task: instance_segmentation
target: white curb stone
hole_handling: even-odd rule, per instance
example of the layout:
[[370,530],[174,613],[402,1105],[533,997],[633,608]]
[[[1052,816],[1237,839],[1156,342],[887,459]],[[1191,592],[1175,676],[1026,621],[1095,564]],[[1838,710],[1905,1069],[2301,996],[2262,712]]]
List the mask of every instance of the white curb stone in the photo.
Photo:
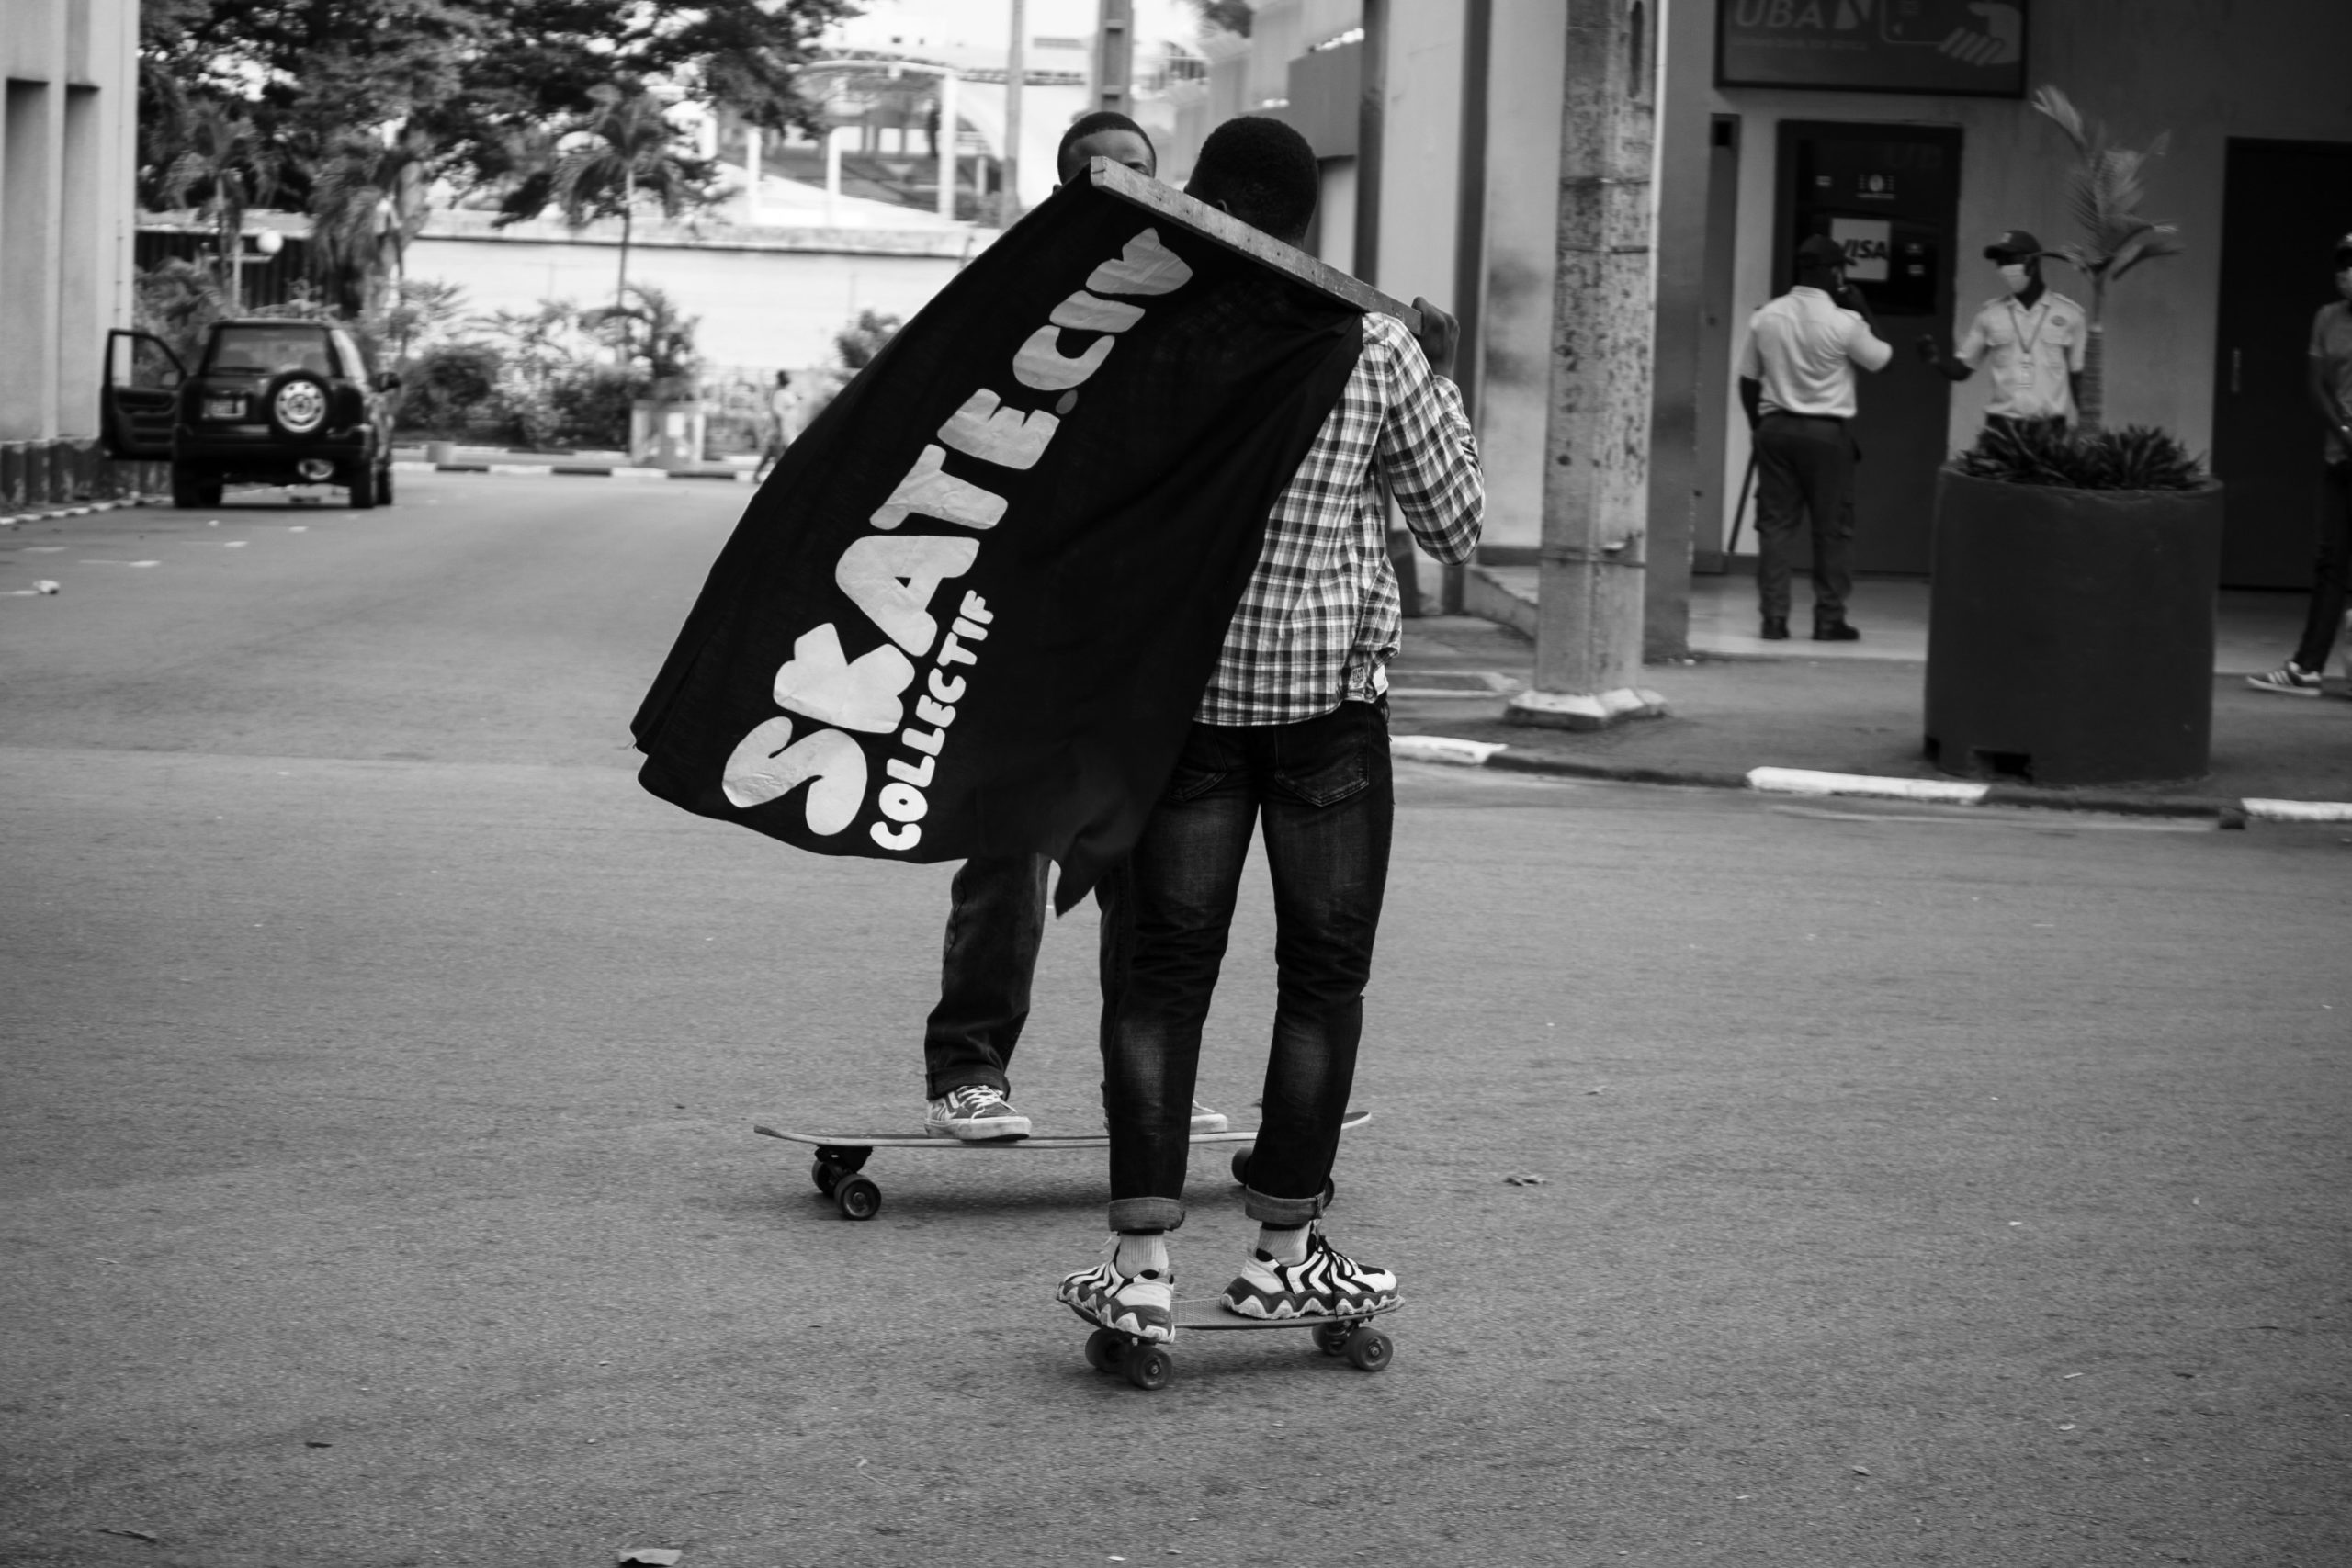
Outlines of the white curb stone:
[[2254,798],[2246,798],[2240,802],[2249,817],[2257,819],[2302,822],[2352,822],[2352,802],[2318,802]]
[[1748,787],[1761,792],[1818,796],[1861,796],[1973,805],[1981,801],[1989,787],[1984,784],[1881,777],[1761,766],[1747,772]]
[[1493,754],[1505,750],[1504,744],[1479,742],[1466,739],[1420,735],[1393,736],[1391,742],[1392,757],[1400,760],[1466,766],[1483,766]]

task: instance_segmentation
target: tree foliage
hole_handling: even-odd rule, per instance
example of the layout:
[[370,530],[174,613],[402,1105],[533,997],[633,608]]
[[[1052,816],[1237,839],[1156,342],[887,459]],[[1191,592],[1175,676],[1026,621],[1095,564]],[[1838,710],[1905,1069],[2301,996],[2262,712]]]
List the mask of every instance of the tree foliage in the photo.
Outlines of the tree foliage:
[[2059,88],[2046,85],[2036,91],[2031,105],[2065,134],[2078,154],[2068,183],[2068,204],[2084,235],[2083,242],[2058,246],[2056,254],[2088,277],[2092,289],[2080,413],[2086,431],[2099,431],[2104,418],[2104,305],[2107,288],[2143,262],[2181,253],[2177,225],[2152,220],[2141,215],[2144,164],[2166,152],[2170,136],[2162,132],[2142,152],[2113,144],[2103,123],[2085,117]]
[[318,221],[319,278],[354,311],[376,303],[424,217],[425,197],[437,181],[497,191],[550,166],[543,154],[560,130],[604,110],[603,95],[634,96],[653,82],[761,127],[820,129],[819,109],[799,93],[798,75],[826,26],[856,12],[855,0],[142,0],[140,32],[140,195],[150,208],[199,203],[230,235],[230,220],[264,198],[311,212]]

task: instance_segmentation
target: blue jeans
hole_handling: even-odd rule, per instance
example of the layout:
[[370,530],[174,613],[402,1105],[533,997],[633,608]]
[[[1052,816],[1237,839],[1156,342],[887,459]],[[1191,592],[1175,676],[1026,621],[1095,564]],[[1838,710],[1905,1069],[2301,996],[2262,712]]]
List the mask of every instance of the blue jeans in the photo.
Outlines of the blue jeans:
[[1111,1226],[1122,1230],[1171,1229],[1182,1221],[1191,1108],[1204,1024],[1229,934],[1237,891],[1253,832],[1261,825],[1275,903],[1278,992],[1260,1131],[1245,1179],[1245,1212],[1266,1224],[1301,1225],[1321,1213],[1353,1078],[1366,986],[1384,895],[1395,815],[1385,702],[1345,702],[1330,714],[1299,723],[1252,728],[1193,724],[1170,780],[1129,859],[1132,955],[1105,1055],[1111,1142]]
[[[1046,923],[1048,858],[1039,855],[970,858],[956,874],[944,943],[941,997],[927,1021],[924,1043],[928,1096],[938,1100],[959,1087],[985,1085],[1009,1095],[1008,1065],[1030,1010],[1032,980]],[[1094,889],[1102,921],[1100,957],[1103,1016],[1102,1039],[1106,1039],[1125,964],[1125,866],[1108,869]]]

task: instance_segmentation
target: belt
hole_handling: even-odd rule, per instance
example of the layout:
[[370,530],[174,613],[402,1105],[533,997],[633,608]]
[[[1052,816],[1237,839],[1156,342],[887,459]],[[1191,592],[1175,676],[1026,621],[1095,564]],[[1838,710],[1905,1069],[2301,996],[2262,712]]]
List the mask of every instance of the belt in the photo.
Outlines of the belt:
[[1788,418],[1815,420],[1842,423],[1848,423],[1848,416],[1806,413],[1782,409],[1774,409],[1764,412],[1762,418]]

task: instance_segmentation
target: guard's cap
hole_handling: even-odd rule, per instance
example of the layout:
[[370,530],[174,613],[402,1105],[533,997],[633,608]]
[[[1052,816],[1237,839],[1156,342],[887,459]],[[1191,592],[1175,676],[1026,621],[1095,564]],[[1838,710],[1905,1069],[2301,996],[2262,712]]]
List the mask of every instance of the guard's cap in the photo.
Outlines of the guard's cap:
[[2005,231],[1985,248],[1983,254],[1986,258],[2001,262],[2020,261],[2047,254],[2038,240],[2029,231],[2013,229]]
[[1822,267],[1843,266],[1847,261],[1846,252],[1839,243],[1826,235],[1815,234],[1806,238],[1797,246],[1796,255],[1800,263],[1809,262]]

